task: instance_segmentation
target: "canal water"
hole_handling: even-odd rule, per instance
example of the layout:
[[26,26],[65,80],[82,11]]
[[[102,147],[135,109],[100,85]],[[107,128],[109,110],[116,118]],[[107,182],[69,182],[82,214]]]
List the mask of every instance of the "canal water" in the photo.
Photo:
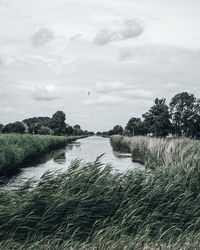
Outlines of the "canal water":
[[78,140],[68,145],[63,149],[54,151],[47,153],[31,162],[25,166],[23,166],[19,174],[11,178],[6,185],[6,189],[9,189],[19,185],[27,180],[27,179],[32,178],[38,180],[45,172],[50,171],[58,170],[65,171],[73,160],[77,159],[81,159],[85,162],[95,161],[97,157],[103,154],[101,158],[101,162],[106,164],[111,163],[115,171],[123,172],[130,169],[139,168],[143,167],[141,164],[132,162],[131,154],[124,154],[113,151],[108,138],[106,138],[95,136],[90,137]]

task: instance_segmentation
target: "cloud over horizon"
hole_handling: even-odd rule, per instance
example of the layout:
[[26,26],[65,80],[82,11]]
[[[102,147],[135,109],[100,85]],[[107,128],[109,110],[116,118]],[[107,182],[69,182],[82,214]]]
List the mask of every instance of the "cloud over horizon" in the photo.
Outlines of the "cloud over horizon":
[[[133,116],[140,116],[150,108],[155,98],[166,98],[168,102],[175,94],[185,91],[193,93],[196,97],[200,97],[200,32],[198,26],[200,22],[199,12],[200,6],[200,1],[173,0],[169,1],[151,0],[123,0],[97,1],[85,0],[83,4],[82,0],[36,0],[28,2],[24,0],[17,1],[10,1],[9,8],[0,5],[0,96],[0,123],[6,123],[34,116],[50,116],[58,110],[63,110],[67,117],[67,123],[72,124],[78,123],[84,128],[90,130],[107,130],[118,124],[124,125]],[[92,92],[88,96],[88,91]]]
[[129,20],[125,20],[121,26],[122,27],[114,30],[104,29],[103,29],[97,33],[94,39],[94,43],[98,45],[105,45],[111,42],[116,41],[122,41],[124,40],[138,37],[143,33],[144,29],[136,20],[131,20],[131,19]]

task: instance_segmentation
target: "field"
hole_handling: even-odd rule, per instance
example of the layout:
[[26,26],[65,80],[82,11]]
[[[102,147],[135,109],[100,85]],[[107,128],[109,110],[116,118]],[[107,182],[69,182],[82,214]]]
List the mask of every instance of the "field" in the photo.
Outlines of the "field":
[[81,137],[69,137],[53,136],[31,135],[7,134],[0,134],[0,176],[6,176],[13,175],[17,170],[20,166],[22,164],[26,161],[30,161],[33,157],[37,157],[38,155],[53,149],[57,149],[66,145],[70,142]]

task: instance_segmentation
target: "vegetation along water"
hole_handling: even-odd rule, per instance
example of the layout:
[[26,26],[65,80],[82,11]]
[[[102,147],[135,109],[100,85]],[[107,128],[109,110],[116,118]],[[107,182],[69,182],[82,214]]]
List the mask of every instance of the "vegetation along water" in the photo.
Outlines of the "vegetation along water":
[[80,136],[71,136],[67,137],[61,136],[36,135],[20,134],[0,134],[0,176],[6,176],[13,175],[17,170],[25,161],[29,161],[33,158],[38,156],[38,155],[53,149],[61,148],[68,144],[68,143],[82,137]]

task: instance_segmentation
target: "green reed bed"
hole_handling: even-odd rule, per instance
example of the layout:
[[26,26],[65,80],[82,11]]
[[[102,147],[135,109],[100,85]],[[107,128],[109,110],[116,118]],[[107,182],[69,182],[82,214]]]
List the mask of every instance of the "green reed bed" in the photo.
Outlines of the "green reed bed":
[[24,163],[25,161],[30,160],[34,157],[36,157],[40,154],[46,152],[50,150],[55,149],[66,146],[70,142],[78,138],[79,137],[71,137],[53,136],[31,135],[9,134],[1,134],[0,137],[0,176],[8,176],[14,173],[20,165]]
[[185,139],[165,139],[148,137],[140,136],[132,137],[128,137],[117,135],[111,137],[110,141],[112,146],[114,150],[118,151],[127,152],[131,152],[133,161],[144,163],[148,167],[155,168],[158,166],[167,166],[175,164],[184,163],[187,158],[198,158],[200,162],[200,140],[194,140],[183,138]]
[[0,190],[0,249],[128,249],[200,249],[200,170],[198,157],[188,157],[183,163],[173,164],[165,168],[157,168],[153,173],[146,170],[135,170],[120,174],[113,171],[110,165],[103,166],[98,158],[94,163],[83,163],[76,159],[65,173],[53,172],[46,173],[36,185],[32,179],[18,189],[10,191]]

